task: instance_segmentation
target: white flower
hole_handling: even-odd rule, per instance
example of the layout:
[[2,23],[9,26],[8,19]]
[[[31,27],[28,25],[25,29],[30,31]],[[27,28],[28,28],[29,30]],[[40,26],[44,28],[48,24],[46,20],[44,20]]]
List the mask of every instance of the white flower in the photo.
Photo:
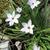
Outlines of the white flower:
[[5,42],[0,43],[0,47],[1,49],[6,48],[7,48],[9,44],[8,45],[9,41],[7,41]]
[[14,23],[18,23],[18,18],[22,15],[20,14],[15,14],[15,12],[14,10],[12,14],[8,13],[7,14],[7,19],[4,21],[9,22],[9,26],[12,26]]
[[20,43],[20,41],[16,41],[15,45],[18,46]]
[[21,43],[20,45],[21,42],[20,41],[16,41],[16,43],[15,44],[18,50],[21,50]]
[[32,25],[32,21],[30,20],[29,19],[28,23],[22,23],[23,27],[21,30],[23,32],[33,34],[33,31],[34,25]]
[[33,50],[40,50],[40,46],[38,46],[35,44],[34,43]]
[[40,1],[34,0],[28,0],[28,3],[26,4],[30,5],[31,9],[34,9],[36,7],[40,4]]
[[17,7],[16,10],[18,13],[21,13],[22,9],[23,8]]

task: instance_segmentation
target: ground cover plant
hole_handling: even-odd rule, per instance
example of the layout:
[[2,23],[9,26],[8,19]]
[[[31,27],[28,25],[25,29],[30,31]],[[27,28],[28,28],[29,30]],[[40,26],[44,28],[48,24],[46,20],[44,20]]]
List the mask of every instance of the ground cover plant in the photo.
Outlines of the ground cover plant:
[[0,50],[50,50],[50,0],[0,0]]

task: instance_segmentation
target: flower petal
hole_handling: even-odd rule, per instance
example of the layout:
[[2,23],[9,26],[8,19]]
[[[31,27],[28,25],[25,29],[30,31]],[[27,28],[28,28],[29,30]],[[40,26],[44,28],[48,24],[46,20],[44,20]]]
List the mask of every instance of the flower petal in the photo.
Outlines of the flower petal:
[[9,26],[13,26],[14,22],[13,20],[9,22]]
[[12,16],[13,17],[15,17],[15,11],[13,11]]
[[29,32],[29,29],[25,28],[22,28],[21,31],[27,33]]
[[32,25],[32,21],[30,19],[28,22],[28,27],[31,27]]
[[33,25],[31,26],[32,30],[35,26]]
[[12,15],[9,13],[7,13],[7,16],[8,18],[12,18]]
[[27,27],[28,26],[27,23],[22,23],[23,27]]
[[33,34],[33,30],[32,27],[29,31],[30,34]]
[[4,48],[8,47],[8,45],[9,41],[5,41],[7,42],[0,43],[0,48]]
[[21,50],[22,46],[23,45],[19,43],[22,43],[19,41],[18,40],[15,44],[18,50]]
[[21,41],[18,41],[14,43],[16,44],[14,45],[19,46],[20,42]]
[[14,23],[19,23],[18,20],[19,19],[14,19]]
[[40,50],[40,47],[38,45],[38,50]]
[[8,22],[12,20],[12,18],[8,18],[4,21]]
[[33,50],[38,50],[37,45],[35,43],[34,46]]
[[15,18],[19,18],[21,15],[22,14],[16,14]]
[[40,47],[35,44],[34,43],[33,50],[40,50]]
[[31,9],[33,10],[35,7],[35,5],[30,5]]
[[40,1],[35,1],[37,2],[33,5],[36,7],[40,4]]

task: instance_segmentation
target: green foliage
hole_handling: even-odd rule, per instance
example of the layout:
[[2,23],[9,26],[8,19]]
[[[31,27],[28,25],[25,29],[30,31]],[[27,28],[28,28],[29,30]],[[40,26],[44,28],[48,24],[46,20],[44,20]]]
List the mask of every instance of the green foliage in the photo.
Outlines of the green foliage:
[[[9,39],[15,39],[23,42],[24,44],[25,42],[26,47],[25,45],[25,50],[32,50],[32,48],[33,44],[37,43],[41,48],[41,50],[50,50],[50,3],[49,5],[48,0],[43,0],[45,1],[41,3],[38,7],[33,10],[31,10],[31,9],[27,4],[27,0],[18,0],[20,1],[16,0],[12,1],[13,0],[7,0],[3,1],[5,0],[0,0],[0,34],[1,36],[5,35],[9,37]],[[7,23],[5,23],[6,13],[8,12],[12,13],[12,11],[16,9],[17,6],[19,6],[23,8],[21,15],[22,13],[22,15],[20,19],[19,20],[20,23],[16,25],[16,24],[13,26],[12,27],[8,26],[7,27]],[[33,24],[35,25],[34,32],[34,34],[33,35],[27,34],[24,33],[20,31],[20,27],[21,29],[22,27],[21,23],[23,22],[27,22],[30,18],[31,19]],[[44,4],[43,5],[43,3],[44,3]],[[15,8],[14,9],[14,7],[15,7]]]

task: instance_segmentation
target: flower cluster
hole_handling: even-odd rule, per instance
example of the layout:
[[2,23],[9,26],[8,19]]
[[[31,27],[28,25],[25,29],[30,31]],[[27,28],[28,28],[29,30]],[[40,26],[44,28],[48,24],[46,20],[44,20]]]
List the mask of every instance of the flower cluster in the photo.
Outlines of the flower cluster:
[[[13,26],[15,22],[17,25],[19,22],[18,20],[21,16],[20,12],[21,14],[22,11],[22,7],[20,8],[21,7],[17,7],[16,9],[16,13],[17,11],[18,13],[17,15],[14,10],[12,14],[8,13],[7,14],[7,19],[5,21],[9,23],[9,26]],[[26,22],[22,23],[23,27],[21,30],[23,32],[33,34],[33,31],[34,25],[32,25],[32,22],[30,18],[28,22],[29,23],[24,23]],[[40,5],[40,1],[32,0],[28,0],[27,4],[30,5],[31,9],[33,9],[38,6],[39,3]]]
[[[0,43],[0,49],[3,50],[8,50],[9,46],[9,41],[5,41],[5,42]],[[21,49],[21,45],[18,45],[22,42],[18,41],[15,43],[15,45],[18,49],[19,50]]]
[[[7,14],[7,19],[4,21],[9,22],[9,26],[13,26],[15,22],[16,23],[20,23],[18,21],[18,18],[22,15],[18,13],[19,14],[15,14],[15,12],[14,10],[12,14],[8,13]],[[17,12],[21,12],[22,10],[22,9],[18,7],[17,10]]]
[[[8,22],[9,26],[13,26],[14,24],[18,24],[19,22],[19,18],[23,16],[21,16],[22,8],[23,7],[17,7],[15,12],[15,9],[12,13],[11,15],[11,13],[7,13],[7,17],[5,21]],[[33,28],[36,26],[32,24],[32,20],[30,18],[27,23],[25,22],[20,23],[22,24],[23,28],[20,29],[21,32],[23,32],[27,33],[34,34],[33,29]],[[31,7],[32,10],[40,4],[40,1],[34,0],[28,0],[27,4]],[[40,50],[40,47],[37,47],[37,45],[34,45],[34,49],[32,50]],[[20,42],[16,42],[15,44],[16,46],[21,48],[21,46],[18,46]],[[17,12],[17,13],[16,14],[16,12]],[[18,47],[18,49],[19,49],[19,48]]]

